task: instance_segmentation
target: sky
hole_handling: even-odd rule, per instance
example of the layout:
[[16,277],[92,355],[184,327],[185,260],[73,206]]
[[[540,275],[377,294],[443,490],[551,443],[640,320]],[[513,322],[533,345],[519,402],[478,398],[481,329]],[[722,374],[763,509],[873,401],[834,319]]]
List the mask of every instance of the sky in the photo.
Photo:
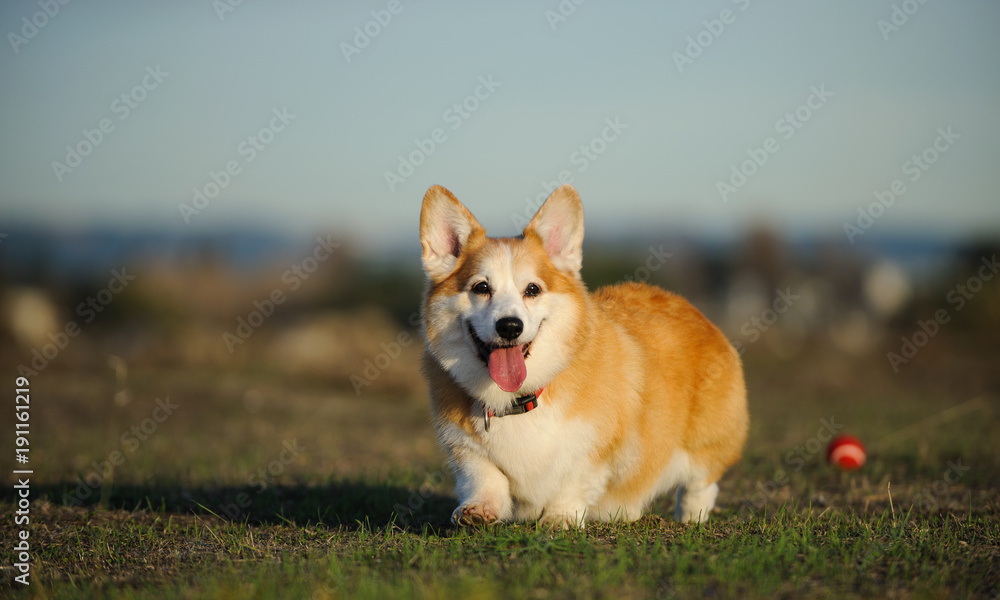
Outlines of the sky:
[[0,15],[0,222],[63,228],[102,227],[200,232],[248,226],[301,235],[320,230],[344,231],[371,247],[416,241],[421,198],[430,184],[446,185],[496,235],[515,235],[554,181],[570,181],[582,195],[589,234],[666,230],[723,236],[762,221],[791,233],[845,238],[901,233],[962,237],[1000,233],[1000,35],[1000,4],[992,0],[814,2],[738,0],[615,3],[595,1],[472,3],[391,0],[363,2],[239,2],[235,0],[155,2],[3,2]]

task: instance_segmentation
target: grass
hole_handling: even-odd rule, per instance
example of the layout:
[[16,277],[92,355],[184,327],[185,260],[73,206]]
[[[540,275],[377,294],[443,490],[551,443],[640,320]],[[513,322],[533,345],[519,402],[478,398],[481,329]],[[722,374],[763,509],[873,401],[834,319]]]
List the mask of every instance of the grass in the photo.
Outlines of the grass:
[[[223,373],[186,369],[134,368],[127,381],[127,402],[113,402],[117,385],[112,373],[93,369],[47,371],[32,379],[32,586],[13,585],[10,554],[6,555],[0,593],[14,597],[75,598],[688,598],[1000,598],[1000,457],[996,451],[997,355],[979,353],[943,376],[916,369],[906,377],[895,377],[882,365],[812,353],[787,364],[747,359],[753,426],[744,460],[722,479],[719,507],[707,525],[682,525],[656,515],[672,515],[670,498],[658,499],[651,514],[632,524],[591,525],[580,531],[553,531],[530,524],[503,524],[483,531],[452,528],[446,520],[454,505],[451,476],[430,432],[425,399],[330,391],[323,383],[257,371]],[[820,436],[829,421],[870,443],[870,462],[859,472],[840,473],[825,466]],[[144,422],[161,398],[169,396],[180,408],[137,443],[122,442],[123,433]],[[15,539],[13,491],[9,484],[0,493],[0,540]],[[114,450],[127,450],[125,462],[98,482],[97,468]],[[2,432],[0,447],[10,449],[14,440]]]
[[480,532],[425,526],[419,530],[363,524],[332,527],[315,523],[250,523],[149,511],[116,511],[80,514],[72,509],[54,509],[45,516],[62,525],[39,535],[44,549],[37,557],[47,597],[186,598],[350,597],[354,598],[457,597],[682,597],[707,594],[718,597],[833,596],[963,597],[990,594],[996,583],[997,542],[1000,530],[996,519],[972,514],[964,516],[860,515],[845,511],[779,510],[777,514],[748,519],[724,514],[705,527],[682,526],[650,515],[631,525],[593,525],[581,531],[555,532],[529,525],[504,525]]

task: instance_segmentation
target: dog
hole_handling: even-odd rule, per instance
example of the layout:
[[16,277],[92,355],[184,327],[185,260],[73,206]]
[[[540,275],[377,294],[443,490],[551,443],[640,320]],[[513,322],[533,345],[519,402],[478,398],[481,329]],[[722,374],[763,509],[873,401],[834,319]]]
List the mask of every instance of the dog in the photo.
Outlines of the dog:
[[686,300],[652,285],[631,282],[605,287],[589,294],[580,275],[584,229],[582,201],[573,187],[565,184],[551,193],[518,238],[490,238],[471,212],[445,188],[433,185],[424,196],[420,219],[422,262],[427,280],[422,306],[422,334],[427,348],[421,365],[429,387],[434,428],[454,470],[459,503],[451,519],[460,526],[482,526],[504,521],[530,521],[566,528],[596,521],[635,521],[657,496],[677,488],[675,517],[684,522],[706,520],[716,501],[719,477],[741,457],[749,420],[741,359],[726,337]]

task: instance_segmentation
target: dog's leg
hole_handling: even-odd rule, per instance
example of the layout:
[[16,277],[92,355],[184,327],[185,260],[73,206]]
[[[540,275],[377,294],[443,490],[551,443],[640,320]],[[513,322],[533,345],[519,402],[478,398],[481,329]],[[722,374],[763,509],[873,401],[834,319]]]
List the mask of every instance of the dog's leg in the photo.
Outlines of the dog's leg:
[[681,485],[678,489],[675,507],[675,519],[684,522],[705,522],[715,503],[719,490],[717,483],[698,482]]
[[585,503],[567,504],[561,504],[550,505],[545,507],[539,520],[539,524],[549,527],[566,530],[573,528],[582,528],[586,525],[587,507]]
[[508,479],[497,467],[481,455],[471,452],[462,452],[452,456],[457,482],[456,491],[459,498],[459,505],[452,514],[452,522],[464,526],[476,526],[489,525],[499,520],[510,520],[513,515],[513,502],[510,495]]
[[568,529],[572,527],[583,528],[588,520],[599,520],[604,518],[603,514],[591,510],[606,493],[611,470],[605,465],[592,465],[588,468],[577,469],[569,473],[563,481],[558,494],[546,504],[539,520],[540,524]]
[[619,522],[626,523],[633,522],[642,516],[644,505],[636,502],[625,504],[619,502],[603,500],[596,506],[592,505],[588,510],[588,514],[590,518],[604,522]]
[[563,484],[563,488],[558,497],[546,504],[541,516],[538,521],[541,525],[565,529],[576,527],[583,528],[586,524],[587,518],[591,516],[587,511],[587,507],[594,503],[589,501],[586,486],[588,482],[584,481],[571,481]]
[[513,518],[517,521],[533,522],[538,520],[541,516],[543,510],[541,506],[521,500],[522,501],[515,501]]

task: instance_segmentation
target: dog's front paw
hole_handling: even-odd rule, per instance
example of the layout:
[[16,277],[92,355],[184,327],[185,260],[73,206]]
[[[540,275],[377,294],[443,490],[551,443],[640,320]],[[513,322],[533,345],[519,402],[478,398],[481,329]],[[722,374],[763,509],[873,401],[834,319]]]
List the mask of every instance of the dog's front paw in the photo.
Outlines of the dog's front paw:
[[452,522],[461,526],[468,526],[479,527],[492,525],[500,519],[495,509],[483,503],[467,503],[456,508],[452,515]]

